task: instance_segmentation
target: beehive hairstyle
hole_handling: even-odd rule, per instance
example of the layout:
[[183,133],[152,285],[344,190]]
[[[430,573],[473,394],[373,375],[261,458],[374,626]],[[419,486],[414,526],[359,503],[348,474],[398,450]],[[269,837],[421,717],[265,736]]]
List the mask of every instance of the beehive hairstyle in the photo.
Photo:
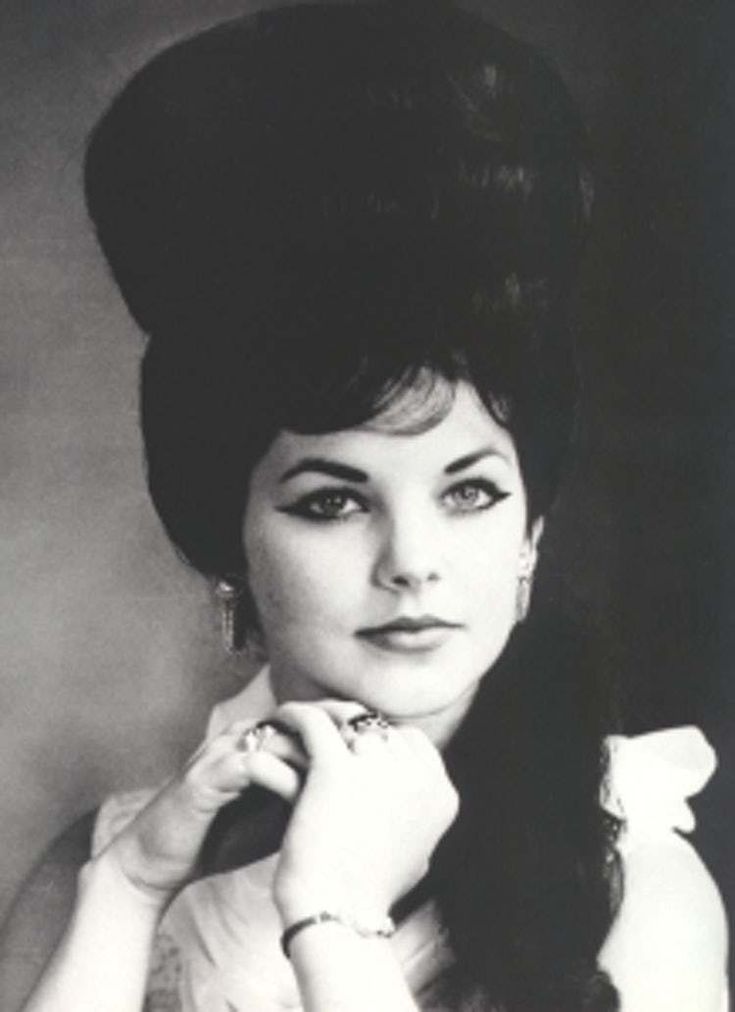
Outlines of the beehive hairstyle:
[[320,433],[359,424],[411,390],[413,421],[419,401],[428,422],[447,408],[447,384],[431,380],[469,378],[495,417],[509,427],[517,442],[533,516],[545,511],[553,494],[572,419],[575,381],[565,326],[566,298],[585,230],[590,188],[584,164],[584,133],[562,82],[534,52],[487,23],[444,3],[347,6],[309,5],[280,8],[221,24],[160,54],[133,78],[92,133],[86,164],[86,194],[100,242],[132,315],[150,338],[142,373],[142,413],[151,494],[168,533],[186,557],[207,574],[242,570],[240,535],[250,469],[280,428]]
[[[99,240],[130,311],[148,338],[142,366],[142,419],[151,496],[174,545],[205,575],[246,574],[241,531],[252,469],[280,430],[326,433],[370,421],[400,432],[421,432],[447,414],[458,379],[472,383],[490,413],[515,439],[532,519],[548,510],[574,417],[575,377],[566,317],[569,292],[585,233],[590,201],[584,131],[561,79],[536,53],[483,20],[440,0],[418,2],[287,6],[226,22],[168,49],[136,73],[93,131],[86,161],[86,196]],[[615,990],[598,970],[595,957],[611,922],[608,829],[596,800],[604,767],[604,706],[580,651],[524,632],[521,647],[517,633],[480,693],[447,758],[464,800],[459,818],[437,853],[431,879],[455,952],[460,980],[506,1012],[608,1010],[615,1007]]]

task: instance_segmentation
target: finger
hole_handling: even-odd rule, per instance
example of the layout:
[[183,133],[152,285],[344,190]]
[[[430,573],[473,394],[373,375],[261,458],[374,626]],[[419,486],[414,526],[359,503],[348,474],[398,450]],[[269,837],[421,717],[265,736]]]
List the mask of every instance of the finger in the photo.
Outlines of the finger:
[[255,742],[254,746],[241,736],[237,737],[233,743],[233,747],[238,751],[246,753],[267,753],[302,770],[308,766],[309,760],[300,739],[295,734],[275,731],[262,739]]
[[331,717],[337,725],[342,725],[347,723],[352,719],[366,713],[368,708],[363,704],[356,701],[326,698],[316,701],[314,705],[318,706]]
[[344,757],[347,750],[339,730],[330,715],[316,703],[290,702],[282,705],[277,712],[277,718],[285,723],[285,725],[300,736],[302,745],[309,757],[315,761],[333,761]]
[[269,752],[262,750],[247,753],[231,748],[228,753],[207,755],[197,764],[188,769],[181,786],[196,808],[203,811],[216,810],[237,796],[251,784],[256,783],[291,801],[300,789],[300,775],[291,765]]
[[274,716],[263,719],[253,719],[253,718],[237,720],[226,727],[218,736],[225,739],[229,737],[238,737],[250,731],[261,728],[269,730],[269,733],[276,732],[287,736],[291,733],[285,724],[281,722]]
[[284,725],[275,720],[264,721],[238,721],[229,726],[221,736],[223,752],[230,752],[233,748],[239,751],[247,751],[247,733],[266,723],[272,730],[256,742],[257,751],[266,751],[298,768],[303,769],[308,765],[308,758],[302,746],[299,738]]
[[290,802],[294,801],[301,790],[302,782],[297,772],[287,763],[264,750],[252,754],[249,758],[248,770],[250,782],[269,790]]
[[[385,742],[389,736],[388,732],[393,728],[386,719],[361,703],[349,700],[324,699],[316,702],[337,724],[343,739],[351,751],[356,754],[363,754],[365,750],[361,746],[357,747],[359,741],[365,739],[368,749],[372,747],[369,740],[373,742]],[[376,717],[376,723],[373,727],[371,722],[361,725],[360,718],[369,718]]]
[[273,738],[268,740],[259,751],[269,754],[301,770],[308,768],[309,758],[300,740],[290,735],[277,734]]
[[396,754],[391,747],[392,732],[384,733],[376,731],[367,731],[358,733],[353,733],[347,740],[348,748],[353,755],[360,757],[382,757],[388,759]]
[[381,731],[380,726],[374,727],[367,725],[363,727],[355,726],[363,718],[374,718],[378,724],[382,724],[384,729],[393,726],[385,716],[357,701],[345,700],[326,699],[317,701],[315,705],[319,706],[333,718],[343,732],[348,732],[348,738],[351,738],[353,733],[361,733],[365,731]]

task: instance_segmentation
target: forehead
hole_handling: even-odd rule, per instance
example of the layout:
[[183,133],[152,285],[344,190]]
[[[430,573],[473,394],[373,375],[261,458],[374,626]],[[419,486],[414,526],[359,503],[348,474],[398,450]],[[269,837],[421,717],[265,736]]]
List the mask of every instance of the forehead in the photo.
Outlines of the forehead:
[[363,425],[325,434],[302,434],[289,431],[281,432],[256,470],[270,471],[290,467],[301,457],[326,457],[358,465],[371,473],[404,474],[406,470],[441,469],[454,460],[477,451],[491,449],[500,461],[513,470],[519,469],[516,450],[512,435],[492,417],[472,387],[465,383],[459,383],[450,409],[437,423],[418,433],[393,432],[380,417]]

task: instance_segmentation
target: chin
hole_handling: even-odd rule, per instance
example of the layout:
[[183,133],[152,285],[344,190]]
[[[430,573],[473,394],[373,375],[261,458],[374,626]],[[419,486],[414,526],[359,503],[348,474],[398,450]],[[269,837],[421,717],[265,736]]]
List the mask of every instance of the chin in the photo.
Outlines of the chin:
[[365,665],[362,677],[351,686],[352,698],[391,717],[401,719],[434,714],[453,707],[476,688],[488,667],[479,660],[450,654],[444,657],[418,654],[391,659],[378,665]]
[[[279,699],[309,699],[334,698],[355,701],[399,719],[421,714],[432,714],[451,707],[474,690],[484,675],[494,664],[505,646],[507,636],[496,637],[479,650],[476,638],[463,636],[458,641],[446,643],[437,649],[408,651],[378,649],[359,640],[325,642],[324,637],[310,643],[306,635],[299,640],[298,656],[285,651],[280,658],[277,651],[272,656],[273,671],[278,673]],[[302,665],[305,657],[309,658],[308,666]]]

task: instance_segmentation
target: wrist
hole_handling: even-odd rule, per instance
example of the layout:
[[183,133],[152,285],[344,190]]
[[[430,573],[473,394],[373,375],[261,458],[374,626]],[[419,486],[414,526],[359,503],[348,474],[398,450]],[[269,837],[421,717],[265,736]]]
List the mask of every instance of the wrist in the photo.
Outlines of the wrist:
[[172,890],[152,886],[130,875],[123,867],[118,856],[113,849],[108,847],[85,864],[80,871],[80,887],[82,891],[105,891],[111,899],[116,898],[128,905],[132,904],[157,916],[163,911],[174,895]]
[[383,923],[389,915],[389,904],[381,902],[376,898],[349,896],[338,890],[326,888],[299,889],[280,894],[277,890],[274,898],[284,930],[299,920],[313,916],[322,911],[330,912],[340,921],[351,926],[370,926]]
[[391,938],[395,931],[395,925],[391,917],[387,915],[378,920],[370,922],[358,922],[352,921],[337,913],[326,910],[321,910],[316,913],[299,919],[288,925],[283,932],[281,938],[281,946],[284,954],[287,958],[291,958],[291,945],[302,935],[308,931],[327,925],[340,927],[351,933],[354,937],[365,940],[385,940]]

